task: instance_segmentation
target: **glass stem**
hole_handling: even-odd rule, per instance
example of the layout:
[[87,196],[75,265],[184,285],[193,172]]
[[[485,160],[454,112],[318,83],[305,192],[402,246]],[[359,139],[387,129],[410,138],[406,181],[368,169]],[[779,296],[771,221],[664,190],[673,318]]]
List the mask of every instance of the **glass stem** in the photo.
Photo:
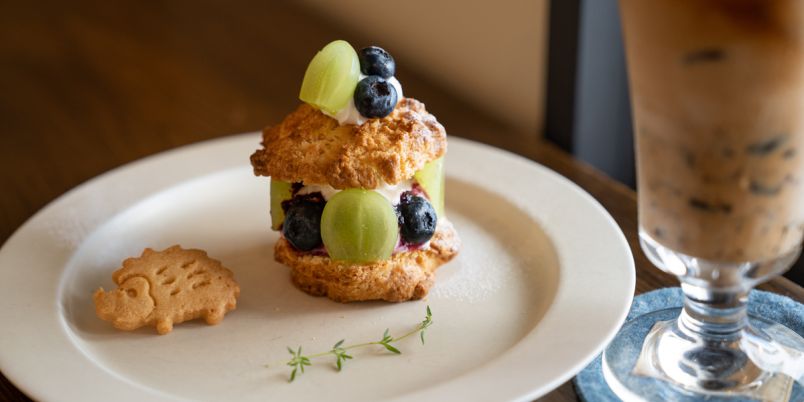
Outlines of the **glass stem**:
[[740,338],[743,330],[747,324],[747,300],[750,289],[721,289],[698,286],[683,281],[681,287],[684,294],[684,305],[683,310],[678,320],[679,329],[691,337],[715,341],[734,341]]

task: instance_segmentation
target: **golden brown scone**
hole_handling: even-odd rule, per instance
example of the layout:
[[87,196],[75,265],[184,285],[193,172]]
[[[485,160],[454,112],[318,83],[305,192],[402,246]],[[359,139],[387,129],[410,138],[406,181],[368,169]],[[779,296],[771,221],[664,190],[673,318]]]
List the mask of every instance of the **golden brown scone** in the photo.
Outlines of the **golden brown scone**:
[[97,317],[110,322],[117,328],[123,330],[133,330],[146,325],[155,326],[159,334],[165,334],[171,331],[174,324],[202,317],[210,325],[219,323],[228,311],[235,309],[240,290],[239,285],[234,281],[233,273],[217,260],[211,258],[202,250],[181,248],[177,245],[158,252],[146,247],[140,257],[125,259],[122,267],[113,273],[113,279],[118,288],[107,293],[101,287],[93,295]]
[[442,156],[446,151],[447,144],[445,128],[426,110],[423,103],[410,98],[403,98],[390,115],[380,119],[371,119],[361,125],[341,125],[335,120],[307,104],[302,104],[279,124],[264,130],[262,144],[264,148],[255,152],[251,157],[255,175],[267,176],[287,182],[303,182],[309,184],[328,184],[336,189],[355,188],[373,189],[386,184],[395,184],[410,178],[428,162]]
[[344,302],[379,300],[397,302],[424,298],[432,286],[436,269],[453,258],[457,253],[460,246],[460,241],[451,223],[445,220],[439,227],[430,242],[430,250],[418,250],[399,253],[386,260],[363,265],[356,265],[331,260],[330,257],[299,253],[282,237],[275,245],[275,260],[292,268],[291,277],[293,282],[299,289],[316,296],[326,296],[335,301]]

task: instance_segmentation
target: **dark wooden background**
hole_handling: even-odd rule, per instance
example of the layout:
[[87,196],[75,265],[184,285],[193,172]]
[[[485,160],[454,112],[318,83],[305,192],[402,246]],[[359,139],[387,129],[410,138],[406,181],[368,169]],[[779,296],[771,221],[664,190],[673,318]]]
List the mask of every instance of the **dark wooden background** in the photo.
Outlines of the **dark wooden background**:
[[[359,46],[373,44],[371,39],[330,23],[288,2],[240,1],[235,4],[209,1],[117,2],[44,2],[4,2],[0,7],[0,227],[0,244],[41,207],[76,185],[117,166],[170,148],[225,135],[258,130],[281,119],[298,104],[297,93],[307,62],[322,45],[339,37]],[[676,284],[676,280],[652,267],[638,248],[635,193],[566,154],[534,133],[521,133],[445,91],[426,76],[405,66],[404,60],[398,59],[398,76],[407,93],[423,101],[447,128],[449,134],[488,143],[526,156],[571,179],[597,198],[615,218],[631,244],[637,265],[637,293]],[[762,287],[804,301],[803,289],[780,277]],[[0,376],[0,400],[29,400],[4,377]],[[577,399],[569,382],[543,398],[549,401],[568,401]]]

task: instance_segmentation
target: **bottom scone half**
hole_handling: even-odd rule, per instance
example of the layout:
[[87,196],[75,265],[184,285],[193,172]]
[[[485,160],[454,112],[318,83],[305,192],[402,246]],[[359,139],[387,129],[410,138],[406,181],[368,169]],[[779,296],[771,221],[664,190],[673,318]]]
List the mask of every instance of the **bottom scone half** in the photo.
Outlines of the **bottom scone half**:
[[445,219],[439,225],[426,249],[398,252],[388,259],[364,264],[354,264],[347,262],[333,260],[326,256],[303,253],[294,249],[285,238],[280,238],[275,245],[275,260],[290,267],[292,280],[295,286],[311,295],[326,296],[335,301],[342,302],[381,300],[396,302],[420,299],[426,296],[433,284],[436,268],[454,258],[460,247],[460,240],[451,223]]

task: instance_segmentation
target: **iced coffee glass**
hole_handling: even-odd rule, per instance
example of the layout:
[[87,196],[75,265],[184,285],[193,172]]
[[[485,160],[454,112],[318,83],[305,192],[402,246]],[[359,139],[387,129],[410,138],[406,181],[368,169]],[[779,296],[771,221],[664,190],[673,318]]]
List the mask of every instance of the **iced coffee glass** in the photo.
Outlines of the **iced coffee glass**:
[[751,287],[785,271],[798,258],[804,233],[804,0],[620,0],[634,120],[637,164],[640,240],[642,249],[656,266],[679,277],[685,300],[683,309],[660,310],[629,321],[603,355],[604,376],[614,392],[623,399],[664,400],[728,400],[739,399],[804,401],[801,383],[804,372],[804,340],[792,330],[761,317],[747,316],[746,304]]

